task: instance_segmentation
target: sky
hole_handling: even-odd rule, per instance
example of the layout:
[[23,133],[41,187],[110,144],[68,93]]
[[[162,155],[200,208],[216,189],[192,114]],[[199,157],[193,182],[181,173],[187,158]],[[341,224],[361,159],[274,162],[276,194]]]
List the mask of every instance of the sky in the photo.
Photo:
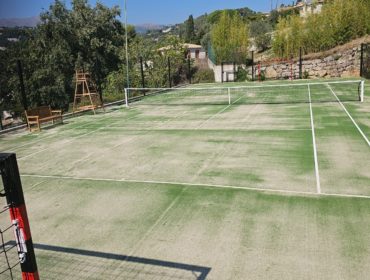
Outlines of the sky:
[[[272,1],[274,6],[282,4],[292,4],[293,0],[127,0],[127,5],[128,23],[133,24],[153,23],[160,24],[170,24],[183,22],[191,14],[196,17],[207,12],[211,12],[218,9],[235,8],[248,7],[256,11],[269,12]],[[16,18],[33,17],[39,15],[43,10],[47,10],[53,0],[0,0],[0,18]],[[106,6],[111,7],[117,5],[122,9],[124,6],[124,0],[100,0],[100,2]],[[70,7],[70,0],[64,0],[68,7]],[[90,4],[94,5],[97,0],[89,0]]]

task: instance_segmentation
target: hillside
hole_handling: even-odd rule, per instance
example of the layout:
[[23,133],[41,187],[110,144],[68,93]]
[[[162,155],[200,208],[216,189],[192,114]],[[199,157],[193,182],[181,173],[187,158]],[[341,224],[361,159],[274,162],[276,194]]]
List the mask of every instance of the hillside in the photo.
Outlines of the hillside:
[[35,27],[40,21],[39,15],[34,17],[20,18],[4,18],[0,19],[0,27]]
[[[212,25],[218,22],[220,18],[222,13],[225,12],[230,15],[239,14],[242,18],[244,22],[249,23],[254,21],[258,21],[266,18],[266,14],[260,12],[256,12],[247,7],[236,9],[216,10],[211,13],[207,14],[207,13],[195,18],[194,19],[194,27],[195,35],[193,39],[188,42],[191,43],[202,44],[205,48],[209,42],[210,32]],[[160,29],[156,28],[147,28],[146,31],[155,31],[153,32],[148,32],[147,36],[156,39],[154,40],[159,40],[163,37],[169,34],[177,36],[187,41],[185,36],[186,30],[186,26],[189,19],[186,19],[183,23],[179,23],[172,26],[171,30],[169,31],[169,26],[164,26]],[[144,33],[141,28],[136,30],[139,33]]]

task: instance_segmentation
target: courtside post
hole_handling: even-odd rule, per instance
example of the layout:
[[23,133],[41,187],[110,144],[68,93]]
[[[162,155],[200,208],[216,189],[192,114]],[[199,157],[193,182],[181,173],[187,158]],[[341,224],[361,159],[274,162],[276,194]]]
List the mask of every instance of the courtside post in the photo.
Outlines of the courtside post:
[[127,88],[124,89],[125,99],[125,103],[126,107],[129,107],[128,102],[128,92]]
[[364,94],[365,86],[365,82],[366,81],[362,80],[360,86],[360,102],[364,102]]

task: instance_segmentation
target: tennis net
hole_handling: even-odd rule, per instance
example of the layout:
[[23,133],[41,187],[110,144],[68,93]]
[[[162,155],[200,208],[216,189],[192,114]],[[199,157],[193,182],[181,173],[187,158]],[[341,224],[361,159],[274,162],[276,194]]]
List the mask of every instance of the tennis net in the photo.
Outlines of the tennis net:
[[[322,102],[337,102],[339,100],[343,102],[356,101],[364,101],[364,81],[356,80],[358,81],[344,81],[322,82],[300,83],[278,84],[255,84],[250,86],[228,87],[191,87],[169,88],[125,88],[125,98],[127,107],[132,103],[145,104],[170,105],[222,105],[255,104],[274,104],[297,103]],[[309,98],[309,91],[312,95],[311,102]]]

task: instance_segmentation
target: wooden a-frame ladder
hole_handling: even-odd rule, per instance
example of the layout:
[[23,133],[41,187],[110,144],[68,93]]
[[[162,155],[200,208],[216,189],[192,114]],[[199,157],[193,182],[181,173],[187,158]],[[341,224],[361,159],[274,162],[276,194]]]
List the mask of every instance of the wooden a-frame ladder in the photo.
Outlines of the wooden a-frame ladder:
[[82,71],[76,71],[76,75],[75,77],[76,83],[74,100],[73,107],[73,114],[77,111],[82,111],[91,110],[95,113],[95,109],[102,108],[105,112],[105,109],[99,94],[96,89],[96,85],[92,80],[90,74]]

